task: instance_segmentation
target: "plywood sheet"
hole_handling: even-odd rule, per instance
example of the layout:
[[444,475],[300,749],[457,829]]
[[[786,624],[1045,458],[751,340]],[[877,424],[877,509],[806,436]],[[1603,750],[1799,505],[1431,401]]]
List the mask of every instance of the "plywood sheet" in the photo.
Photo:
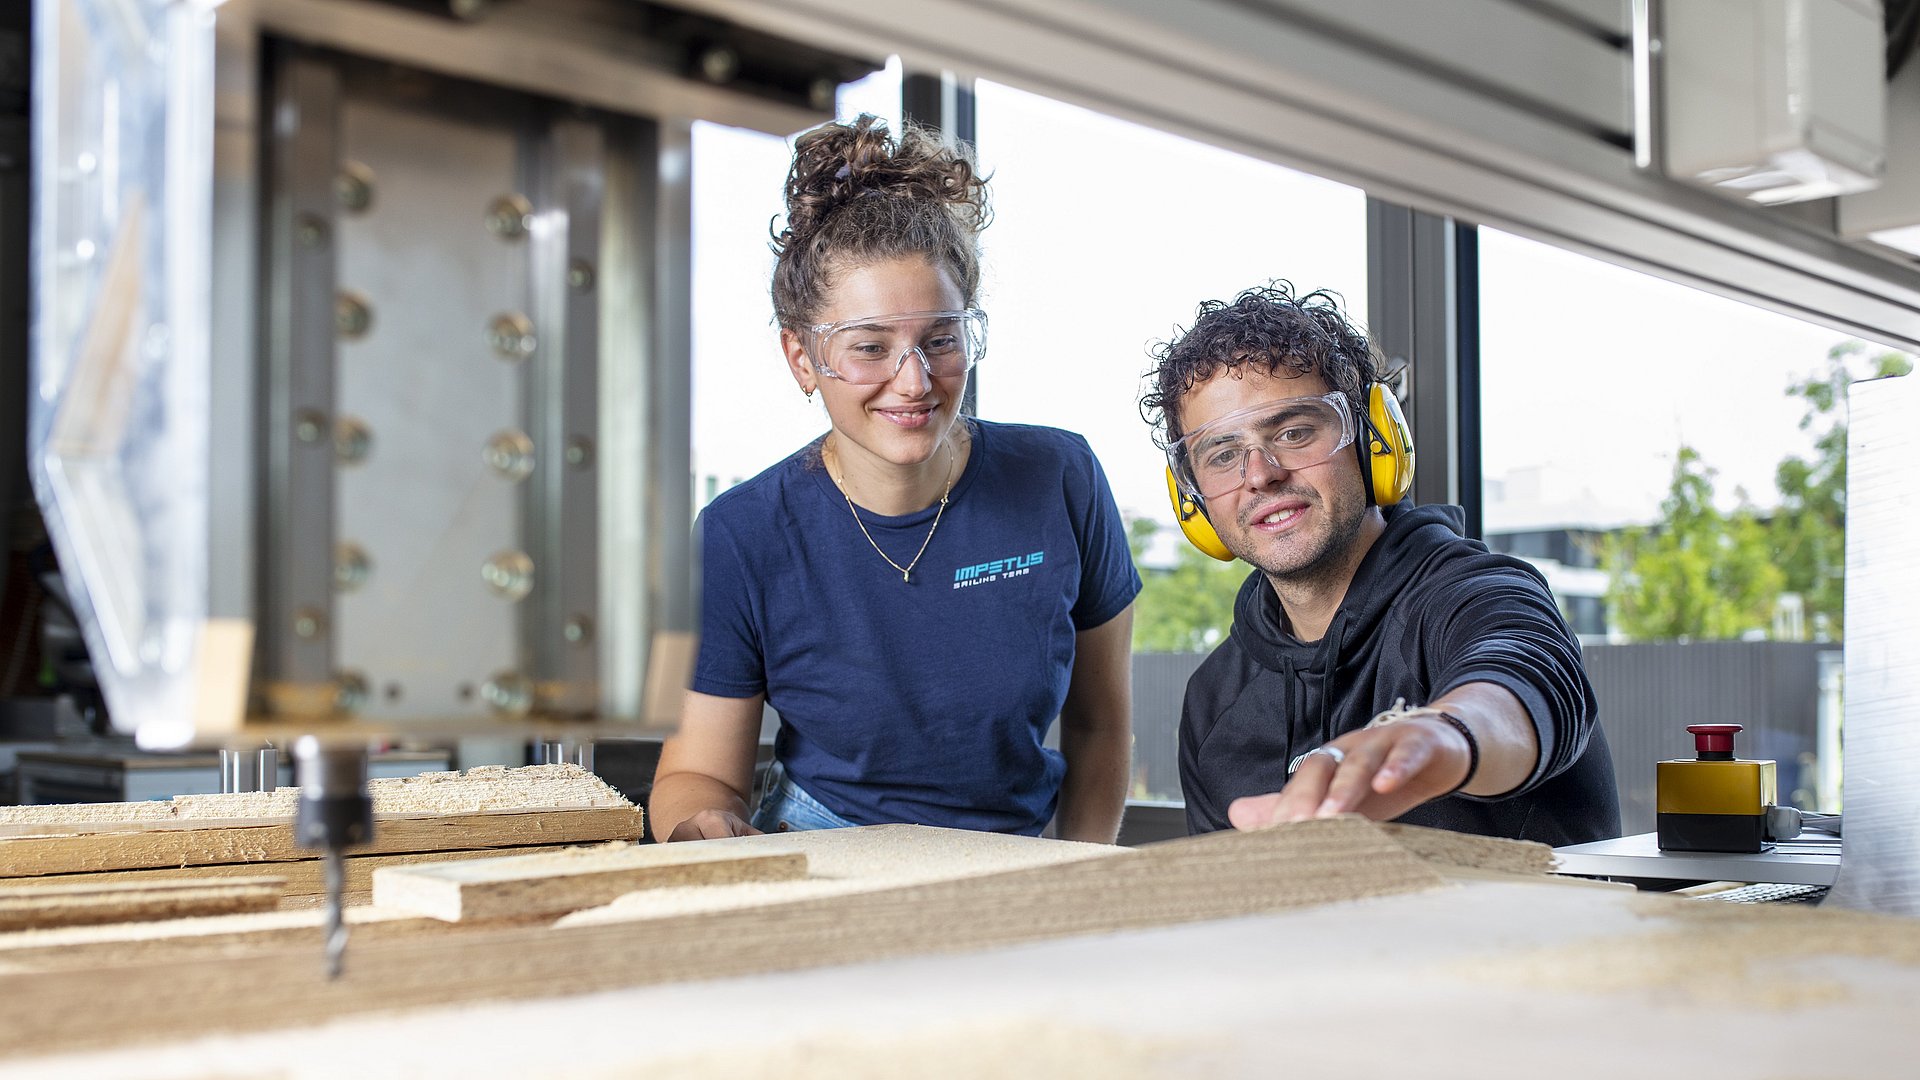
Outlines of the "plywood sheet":
[[799,851],[733,851],[695,844],[621,845],[569,849],[559,852],[417,866],[382,868],[373,874],[375,906],[415,912],[451,922],[559,914],[599,905],[631,892],[684,886],[794,880],[807,876],[807,857]]
[[[18,836],[0,840],[0,863],[12,877],[81,872],[239,863],[252,864],[315,859],[318,853],[296,843],[290,821],[194,821],[172,820],[125,829],[66,835]],[[504,811],[433,815],[388,816],[378,822],[373,841],[354,850],[367,855],[639,839],[642,829],[642,811],[631,806],[625,808]]]
[[[523,847],[401,853],[381,855],[349,855],[345,861],[344,895],[349,905],[371,903],[372,873],[379,868],[496,857],[505,852],[533,854],[566,850],[570,845],[538,845]],[[58,874],[19,880],[24,882],[116,884],[170,881],[211,882],[260,875],[261,867],[250,864],[213,865]],[[271,863],[271,874],[284,882],[280,902],[283,910],[317,906],[325,897],[324,866],[319,859]],[[6,939],[0,936],[0,949],[4,949]]]
[[[325,914],[318,909],[310,909],[42,929],[0,934],[0,974],[68,970],[109,971],[121,965],[177,962],[190,959],[209,959],[233,963],[261,950],[292,950],[307,954],[313,964],[319,964],[325,936]],[[396,937],[458,932],[451,924],[412,914],[361,907],[344,911],[354,944],[364,944]]]
[[275,877],[250,876],[215,882],[178,881],[137,883],[71,882],[0,887],[0,932],[67,926],[170,919],[274,910],[278,906],[283,880]]
[[[582,993],[624,986],[841,964],[895,956],[972,950],[999,945],[1232,917],[1354,898],[1447,887],[1446,879],[1363,820],[1314,821],[1254,834],[1219,834],[1076,861],[862,893],[797,900],[776,905],[562,928],[521,928],[461,933],[456,948],[434,938],[408,937],[350,947],[343,978],[329,981],[316,961],[317,948],[252,951],[243,963],[206,959],[130,964],[113,969],[0,975],[0,994],[15,1003],[0,1018],[0,1053],[258,1027],[296,1015],[316,1020],[331,1016],[450,1002]],[[777,847],[786,837],[714,841],[744,847],[756,839]],[[931,843],[945,830],[923,830],[921,841]],[[93,1020],[102,1014],[117,1017],[111,1026]]]

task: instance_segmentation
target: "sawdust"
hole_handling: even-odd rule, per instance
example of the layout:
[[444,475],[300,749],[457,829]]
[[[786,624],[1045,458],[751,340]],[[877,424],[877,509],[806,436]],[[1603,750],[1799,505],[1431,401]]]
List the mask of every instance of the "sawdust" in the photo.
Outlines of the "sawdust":
[[706,1080],[715,1076],[740,1080],[887,1080],[908,1075],[920,1080],[966,1080],[983,1077],[1031,1076],[1076,1080],[1155,1080],[1171,1075],[1205,1075],[1206,1048],[1197,1040],[1145,1037],[1073,1024],[1026,1020],[989,1024],[955,1024],[914,1032],[879,1035],[848,1034],[844,1031],[808,1036],[768,1046],[719,1050],[660,1061],[570,1075],[609,1080],[644,1077],[650,1080]]
[[1757,1008],[1772,1011],[1848,1003],[1854,995],[1842,982],[1818,974],[1799,963],[1834,957],[1856,958],[1920,968],[1920,922],[1905,918],[1795,906],[1731,905],[1660,896],[1630,897],[1646,918],[1676,925],[1671,930],[1534,950],[1462,967],[1460,973],[1471,979],[1547,989],[1593,993],[1653,994],[1692,1004]]
[[0,825],[11,824],[21,825],[166,820],[175,816],[171,803],[159,801],[124,803],[64,804],[17,806],[0,806]]
[[291,817],[295,812],[298,793],[298,787],[285,787],[270,791],[176,796],[169,804],[176,819],[226,819],[235,820]]
[[567,927],[731,910],[986,875],[1009,870],[1130,854],[1114,846],[904,825],[884,825],[697,842],[703,847],[736,847],[753,852],[794,851],[806,855],[809,875],[804,879],[690,886],[630,893],[605,906],[577,912],[561,919],[557,925]]

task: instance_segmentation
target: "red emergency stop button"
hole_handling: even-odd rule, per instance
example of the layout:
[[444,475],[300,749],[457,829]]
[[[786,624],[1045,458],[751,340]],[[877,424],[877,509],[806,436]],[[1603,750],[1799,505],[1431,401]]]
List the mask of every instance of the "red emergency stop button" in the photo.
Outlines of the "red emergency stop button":
[[1740,724],[1703,724],[1688,726],[1686,730],[1694,736],[1697,759],[1702,760],[1731,760],[1733,756],[1733,745],[1734,735],[1744,729]]

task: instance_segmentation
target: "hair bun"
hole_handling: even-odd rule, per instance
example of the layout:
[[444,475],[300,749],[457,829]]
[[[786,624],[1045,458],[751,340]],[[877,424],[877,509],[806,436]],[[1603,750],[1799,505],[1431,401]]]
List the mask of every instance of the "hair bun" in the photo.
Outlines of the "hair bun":
[[776,318],[783,327],[801,327],[815,321],[839,273],[856,266],[905,257],[924,257],[947,273],[965,305],[974,304],[979,287],[978,235],[988,222],[986,183],[977,173],[967,147],[944,145],[937,133],[908,122],[895,137],[878,118],[864,114],[852,121],[825,124],[798,136],[785,187],[786,222],[771,229],[775,258],[772,291]]
[[774,236],[774,249],[778,254],[805,243],[835,211],[860,198],[887,197],[944,204],[975,231],[986,225],[984,181],[979,178],[966,151],[944,145],[935,132],[908,122],[896,140],[881,118],[863,113],[853,121],[827,123],[799,135],[785,189],[786,223]]

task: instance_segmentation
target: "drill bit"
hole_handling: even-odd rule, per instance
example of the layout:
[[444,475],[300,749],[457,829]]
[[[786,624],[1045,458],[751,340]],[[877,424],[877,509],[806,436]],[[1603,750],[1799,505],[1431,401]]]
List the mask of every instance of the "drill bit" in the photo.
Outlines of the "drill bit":
[[342,971],[348,932],[343,918],[344,852],[336,846],[325,854],[325,878],[327,898],[326,932],[326,956],[328,979],[337,979]]
[[304,736],[294,744],[299,790],[294,822],[296,841],[304,847],[320,849],[323,853],[327,896],[325,955],[328,978],[340,977],[348,934],[343,915],[345,849],[368,842],[373,836],[372,804],[367,792],[368,751],[364,745],[324,746],[314,736]]

